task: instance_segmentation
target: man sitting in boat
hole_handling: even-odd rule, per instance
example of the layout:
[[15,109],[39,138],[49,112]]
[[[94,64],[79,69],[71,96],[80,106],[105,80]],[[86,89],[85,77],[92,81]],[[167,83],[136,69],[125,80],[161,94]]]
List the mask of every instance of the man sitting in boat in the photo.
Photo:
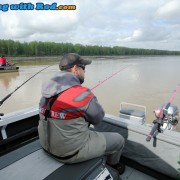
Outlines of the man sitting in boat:
[[0,59],[0,66],[11,66],[13,65],[9,62],[7,60],[4,56],[1,56]]
[[107,163],[117,169],[122,173],[123,165],[120,161],[121,152],[124,146],[124,138],[119,133],[111,132],[98,132],[89,128],[90,123],[91,124],[95,125],[101,122],[105,114],[103,109],[97,100],[96,96],[87,88],[80,85],[84,82],[85,66],[92,63],[90,60],[85,60],[77,54],[70,53],[63,56],[60,62],[59,67],[62,72],[59,73],[53,77],[47,82],[42,85],[42,97],[40,101],[40,119],[38,129],[39,133],[40,143],[45,151],[63,163],[75,163],[84,161],[105,155],[107,155]]
[[3,56],[1,56],[0,59],[0,66],[6,66],[7,65],[7,61],[5,57]]

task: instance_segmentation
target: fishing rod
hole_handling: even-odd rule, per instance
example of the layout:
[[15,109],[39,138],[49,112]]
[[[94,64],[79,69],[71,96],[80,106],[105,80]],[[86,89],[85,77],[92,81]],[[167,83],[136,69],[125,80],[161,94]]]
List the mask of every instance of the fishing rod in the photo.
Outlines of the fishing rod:
[[[19,86],[12,92],[9,94],[4,98],[0,101],[0,107],[6,99],[7,99],[15,92],[26,83],[35,76],[44,70],[50,67],[51,66],[53,66],[51,65],[49,66],[48,66],[44,68],[32,76]],[[130,66],[126,66],[128,67],[125,67],[121,69],[115,73],[114,73],[110,76],[105,79],[97,84],[93,87],[90,89],[92,90],[96,88],[102,84],[106,81],[110,79],[114,76],[118,74],[120,72],[124,70]],[[5,114],[1,113],[0,112],[0,116],[2,116]]]
[[158,116],[157,122],[155,122],[150,133],[147,135],[146,141],[150,142],[148,141],[150,141],[152,137],[154,137],[156,131],[161,132],[160,127],[162,124],[163,126],[163,120],[167,114],[168,110],[168,109],[172,103],[177,93],[180,89],[180,84],[178,84],[178,85],[174,91],[170,99],[169,100],[169,101],[165,107],[166,108],[161,108],[160,111],[159,118]]
[[[49,67],[54,65],[55,64],[51,65],[50,65],[42,69],[28,79],[19,86],[12,92],[5,97],[0,101],[0,107],[4,102],[6,100],[14,93],[21,87],[34,77],[41,72],[46,69],[49,68]],[[0,113],[0,115],[1,115],[1,114]]]
[[124,70],[130,66],[126,66],[128,67],[125,67],[114,73],[108,77],[107,77],[103,80],[98,83],[91,88],[91,90],[95,89],[96,88],[105,82],[110,79],[114,76],[118,74],[120,72]]
[[[15,63],[11,64],[10,62],[10,66],[14,66],[18,64],[19,63]],[[8,61],[8,63],[9,63],[9,62]]]
[[14,66],[19,63],[14,63],[7,61],[7,64],[10,66]]

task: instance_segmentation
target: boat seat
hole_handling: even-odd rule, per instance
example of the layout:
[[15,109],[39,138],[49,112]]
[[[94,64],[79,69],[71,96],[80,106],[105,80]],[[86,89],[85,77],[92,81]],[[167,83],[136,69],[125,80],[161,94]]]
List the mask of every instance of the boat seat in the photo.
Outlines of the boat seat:
[[123,114],[129,115],[132,116],[141,117],[145,117],[145,112],[144,112],[140,110],[135,110],[123,108],[123,109],[120,110],[120,113]]
[[132,120],[131,122],[137,124],[143,124],[145,121],[145,112],[143,111],[134,109],[122,108],[120,111],[120,117],[125,119]]
[[38,140],[30,143],[26,145],[7,154],[0,157],[0,178],[8,180],[16,179],[21,180],[21,179],[32,180],[39,180],[43,179],[50,180],[54,180],[58,179],[65,180],[79,180],[83,179],[90,180],[95,179],[102,171],[102,169],[107,170],[106,173],[109,172],[115,177],[117,177],[113,179],[118,179],[119,177],[118,172],[113,169],[109,167],[105,166],[105,158],[103,157],[95,158],[88,161],[83,162],[74,164],[65,164],[61,163],[47,154],[41,147]]

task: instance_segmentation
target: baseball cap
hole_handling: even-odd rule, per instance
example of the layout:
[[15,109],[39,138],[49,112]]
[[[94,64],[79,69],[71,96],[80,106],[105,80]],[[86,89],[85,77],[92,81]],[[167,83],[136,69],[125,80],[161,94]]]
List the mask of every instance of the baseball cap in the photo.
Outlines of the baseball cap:
[[65,54],[60,61],[59,66],[60,70],[66,70],[71,68],[75,65],[85,65],[83,66],[90,64],[91,64],[92,61],[91,60],[87,60],[83,59],[80,55],[73,53],[67,53],[69,54]]

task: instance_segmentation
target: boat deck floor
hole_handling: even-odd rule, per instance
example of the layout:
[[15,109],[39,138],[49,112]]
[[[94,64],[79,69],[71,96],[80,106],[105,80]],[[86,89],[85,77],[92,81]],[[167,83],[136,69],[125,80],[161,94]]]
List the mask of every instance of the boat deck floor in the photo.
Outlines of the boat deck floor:
[[121,175],[121,179],[124,180],[156,180],[156,178],[154,178],[137,170],[131,167],[127,166],[126,165],[126,169],[125,172]]
[[[77,174],[78,172],[77,167],[79,166],[80,171],[85,167],[83,163],[79,163],[79,165],[69,165],[70,166],[68,168],[70,172],[65,172],[67,168],[64,168],[68,166],[68,165],[65,165],[54,159],[45,153],[41,147],[38,140],[35,141],[30,143],[22,147],[0,157],[0,174],[1,180],[12,180],[16,179],[21,180],[27,179],[25,180],[39,180],[43,179],[50,180],[59,178],[62,180],[68,179],[69,180],[76,180],[80,179]],[[123,180],[154,180],[156,179],[130,167],[126,166],[125,172],[119,177]],[[94,164],[94,160],[90,160],[90,163]],[[66,173],[66,178],[61,177]],[[74,176],[72,177],[73,172]]]

